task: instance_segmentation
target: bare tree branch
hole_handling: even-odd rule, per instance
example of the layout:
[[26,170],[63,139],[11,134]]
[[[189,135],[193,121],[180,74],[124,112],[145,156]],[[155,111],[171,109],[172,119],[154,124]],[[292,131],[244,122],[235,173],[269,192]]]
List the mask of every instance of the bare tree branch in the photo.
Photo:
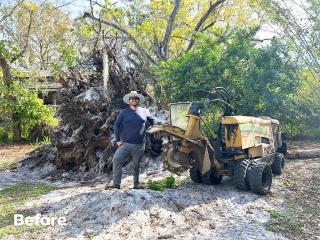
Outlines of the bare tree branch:
[[[95,49],[97,45],[98,44],[101,32],[102,25],[100,20],[99,21],[98,23],[99,23],[98,31],[95,27],[96,26],[93,26],[93,30],[94,30],[96,34],[96,38],[94,43],[93,45]],[[93,15],[94,13],[92,0],[90,0],[90,4],[91,14]],[[101,10],[99,14],[99,19],[100,19],[102,18],[101,17]]]
[[32,17],[33,11],[30,11],[29,14],[29,21],[28,28],[26,36],[26,40],[25,44],[19,53],[20,54],[18,54],[9,62],[13,63],[14,62],[22,56],[23,56],[23,55],[27,48],[29,44],[29,38],[32,22]]
[[129,55],[127,55],[126,58],[136,69],[141,69],[141,65]]
[[202,32],[206,31],[208,29],[213,26],[216,22],[217,21],[212,21],[212,22],[205,26],[201,31]]
[[97,5],[102,8],[105,6],[101,4],[97,1],[95,1],[94,4]]
[[[226,1],[227,0],[219,0],[212,4],[211,4],[209,8],[206,12],[201,18],[197,24],[194,29],[194,32],[198,32],[203,24],[212,12],[216,10],[216,8]],[[187,47],[186,51],[189,51],[192,47],[194,43],[194,36],[193,36],[189,43],[188,47]]]
[[156,56],[160,59],[161,59],[161,55],[159,43],[156,33],[154,31],[154,49]]
[[186,22],[182,22],[182,24],[183,24],[189,28],[192,28],[192,26]]
[[168,57],[168,46],[170,39],[173,27],[174,22],[180,6],[181,0],[175,0],[174,8],[173,9],[168,20],[168,21],[165,34],[162,42],[160,48],[161,57],[164,59],[167,59]]
[[129,49],[129,51],[127,55],[128,56],[133,55],[139,60],[140,64],[138,65],[142,65],[143,64],[143,60],[140,56],[138,52],[132,49]]
[[7,18],[11,16],[18,6],[22,4],[25,0],[18,0],[17,4],[12,7],[11,11],[3,16],[0,20],[0,24]]
[[274,39],[272,38],[267,38],[263,39],[253,39],[253,41],[258,42],[262,42]]
[[91,14],[87,12],[85,12],[83,17],[87,17],[95,21],[100,21],[100,22],[109,26],[121,32],[127,36],[134,44],[137,48],[148,61],[153,64],[156,64],[155,60],[143,49],[133,35],[128,32],[127,30],[120,26],[112,22],[104,20],[97,18]]
[[1,51],[0,52],[0,66],[2,70],[4,83],[5,83],[6,87],[9,88],[11,84],[11,75],[10,66],[7,61],[5,57],[3,55]]
[[66,3],[64,3],[54,8],[58,9],[69,5],[77,1],[78,0],[72,0]]
[[176,38],[181,39],[188,41],[189,41],[191,40],[185,37],[176,35],[172,35],[172,38]]

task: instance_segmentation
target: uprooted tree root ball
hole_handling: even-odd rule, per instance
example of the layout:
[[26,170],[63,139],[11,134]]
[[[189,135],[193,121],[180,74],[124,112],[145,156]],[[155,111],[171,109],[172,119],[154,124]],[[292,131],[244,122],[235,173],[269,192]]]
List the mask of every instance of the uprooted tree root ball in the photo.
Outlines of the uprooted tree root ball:
[[[133,90],[137,91],[146,96],[145,101],[146,107],[155,102],[145,89],[146,85],[141,75],[131,68],[124,68],[118,62],[114,51],[108,49],[106,58],[100,51],[91,54],[85,61],[81,63],[82,67],[86,69],[84,74],[80,73],[79,69],[73,69],[61,76],[60,81],[63,86],[60,92],[60,98],[58,99],[59,107],[56,114],[60,124],[54,129],[52,139],[52,144],[31,154],[30,159],[43,159],[44,152],[50,153],[49,161],[53,162],[58,168],[83,172],[89,171],[96,174],[110,171],[112,167],[111,159],[117,147],[112,143],[113,131],[113,125],[119,110],[127,106],[121,99],[125,94]],[[108,76],[103,77],[104,72],[102,67],[108,67]],[[108,64],[103,64],[103,59],[108,59]]]

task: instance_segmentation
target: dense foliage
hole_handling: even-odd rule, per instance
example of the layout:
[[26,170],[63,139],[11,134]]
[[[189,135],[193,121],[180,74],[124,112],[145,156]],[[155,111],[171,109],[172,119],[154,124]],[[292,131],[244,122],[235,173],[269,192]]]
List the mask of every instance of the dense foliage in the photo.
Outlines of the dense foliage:
[[[275,38],[267,44],[262,44],[254,40],[257,29],[237,29],[217,28],[209,34],[199,36],[199,43],[194,49],[180,56],[180,57],[163,62],[158,69],[159,82],[163,91],[163,101],[170,102],[194,100],[200,100],[203,96],[191,91],[198,89],[210,90],[218,86],[222,86],[229,90],[234,105],[238,113],[243,115],[264,116],[269,116],[280,120],[284,125],[284,130],[290,134],[304,134],[306,120],[303,112],[310,111],[312,106],[305,106],[300,102],[297,95],[299,91],[304,83],[300,78],[299,68],[292,56],[290,56],[288,48],[279,40]],[[296,129],[291,128],[292,123]],[[319,115],[314,118],[320,119]],[[313,127],[318,128],[315,124]]]
[[34,127],[44,125],[50,127],[56,126],[58,124],[58,120],[54,118],[54,111],[49,107],[44,105],[42,100],[33,92],[22,86],[18,82],[13,82],[14,91],[10,95],[10,97],[4,98],[4,90],[3,83],[0,83],[0,121],[3,123],[0,127],[0,141],[9,142],[13,140],[13,132],[16,126],[21,129],[23,138],[29,140],[36,140],[34,139],[29,139],[32,138],[31,131]]

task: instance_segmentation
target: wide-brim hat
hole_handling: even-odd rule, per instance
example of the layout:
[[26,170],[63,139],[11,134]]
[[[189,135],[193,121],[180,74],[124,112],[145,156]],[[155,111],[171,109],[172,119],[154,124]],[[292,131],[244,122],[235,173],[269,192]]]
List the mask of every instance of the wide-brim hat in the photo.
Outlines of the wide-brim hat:
[[123,101],[127,104],[129,104],[129,98],[134,97],[140,98],[139,99],[139,103],[143,103],[145,99],[143,95],[137,93],[137,91],[131,91],[131,92],[127,94],[123,97]]

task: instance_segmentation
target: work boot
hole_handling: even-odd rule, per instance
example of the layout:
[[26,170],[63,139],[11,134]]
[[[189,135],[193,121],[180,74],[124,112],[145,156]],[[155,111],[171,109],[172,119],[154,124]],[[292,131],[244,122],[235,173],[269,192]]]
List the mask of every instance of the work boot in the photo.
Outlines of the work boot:
[[111,184],[113,185],[107,185],[105,186],[105,190],[116,189],[120,189],[120,185],[115,185]]
[[141,183],[134,183],[134,185],[133,189],[145,189],[146,188],[145,184]]

